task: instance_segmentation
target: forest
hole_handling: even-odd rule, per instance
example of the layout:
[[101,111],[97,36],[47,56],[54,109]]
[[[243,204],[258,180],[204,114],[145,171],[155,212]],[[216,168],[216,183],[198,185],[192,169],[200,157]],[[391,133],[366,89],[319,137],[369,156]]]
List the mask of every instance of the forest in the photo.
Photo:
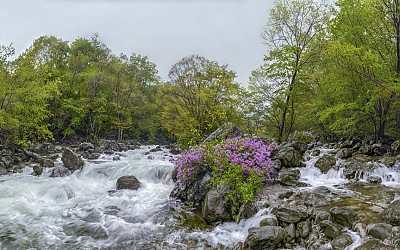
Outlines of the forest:
[[12,143],[25,144],[29,142],[55,141],[97,141],[102,138],[121,140],[132,140],[149,143],[177,142],[183,146],[198,143],[224,123],[231,122],[237,124],[246,134],[273,138],[279,141],[285,141],[297,131],[309,131],[316,135],[355,136],[373,140],[392,140],[400,138],[400,8],[398,0],[339,0],[334,4],[321,0],[278,0],[270,11],[259,41],[265,44],[264,63],[252,72],[247,83],[236,83],[234,69],[198,55],[190,55],[173,64],[166,80],[158,75],[157,66],[145,56],[133,53],[129,55],[115,55],[101,40],[100,35],[96,34],[89,38],[78,38],[71,42],[52,36],[38,37],[22,54],[16,55],[12,45],[0,44],[0,143]]

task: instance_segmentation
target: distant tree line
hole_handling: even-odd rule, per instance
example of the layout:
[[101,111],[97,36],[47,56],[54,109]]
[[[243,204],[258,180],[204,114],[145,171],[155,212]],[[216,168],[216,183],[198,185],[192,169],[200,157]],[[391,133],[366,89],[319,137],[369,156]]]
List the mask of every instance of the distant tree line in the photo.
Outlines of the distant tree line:
[[79,38],[70,42],[51,36],[44,36],[37,39],[20,55],[16,56],[12,45],[0,45],[0,142],[24,143],[51,140],[83,140],[96,141],[102,138],[122,140],[133,140],[152,143],[178,142],[182,145],[190,145],[202,141],[207,135],[226,122],[237,123],[247,134],[271,137],[283,142],[296,131],[312,131],[316,134],[335,134],[339,136],[359,136],[376,140],[400,138],[400,7],[397,0],[338,0],[334,7],[323,0],[278,0],[271,11],[262,36],[266,49],[263,64],[252,72],[247,88],[235,81],[235,72],[224,65],[197,55],[185,57],[171,67],[167,81],[159,77],[156,65],[145,56],[137,55],[114,55],[96,34],[89,38]]

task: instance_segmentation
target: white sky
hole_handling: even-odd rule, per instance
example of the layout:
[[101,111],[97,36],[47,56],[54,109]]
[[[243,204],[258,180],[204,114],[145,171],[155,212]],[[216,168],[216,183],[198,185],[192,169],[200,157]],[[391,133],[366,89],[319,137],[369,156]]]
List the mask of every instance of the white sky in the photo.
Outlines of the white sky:
[[128,55],[134,53],[146,56],[157,65],[161,77],[166,80],[168,72],[172,65],[184,57],[193,54],[198,54],[212,60],[216,60],[221,64],[228,64],[230,69],[236,71],[238,76],[237,81],[246,84],[251,71],[261,65],[266,48],[262,43],[260,35],[267,21],[268,11],[273,5],[273,0],[68,0],[4,0],[0,8],[0,44],[13,44],[18,54],[26,49],[34,40],[43,35],[52,35],[70,42],[79,37],[84,37],[88,38],[97,32],[104,43],[116,54],[124,53]]

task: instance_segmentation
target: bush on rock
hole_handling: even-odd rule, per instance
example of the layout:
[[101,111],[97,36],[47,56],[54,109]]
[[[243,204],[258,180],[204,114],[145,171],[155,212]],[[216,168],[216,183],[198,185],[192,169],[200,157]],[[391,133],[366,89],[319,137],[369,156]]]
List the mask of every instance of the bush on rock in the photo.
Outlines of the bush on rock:
[[255,195],[271,176],[273,169],[271,166],[271,154],[276,145],[274,143],[266,144],[261,140],[254,138],[244,138],[238,137],[236,138],[228,139],[222,142],[211,142],[190,148],[172,161],[177,165],[177,177],[180,182],[187,186],[206,173],[210,173],[211,177],[210,185],[216,187],[225,186],[229,189],[226,193],[225,198],[230,205],[232,214],[237,215],[240,207],[244,204],[254,201]]

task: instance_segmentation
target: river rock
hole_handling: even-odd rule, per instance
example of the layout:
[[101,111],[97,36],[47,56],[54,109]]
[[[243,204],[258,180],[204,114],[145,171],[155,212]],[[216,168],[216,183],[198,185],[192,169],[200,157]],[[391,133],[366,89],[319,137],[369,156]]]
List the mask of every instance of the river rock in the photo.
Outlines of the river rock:
[[358,216],[353,209],[352,209],[348,207],[334,207],[330,209],[331,219],[332,217],[333,222],[337,223],[345,227],[351,228],[353,224],[354,223],[360,220]]
[[206,222],[210,224],[215,222],[224,221],[231,219],[230,209],[229,205],[225,199],[227,192],[227,188],[221,186],[216,189],[212,189],[207,192],[202,208],[202,217]]
[[98,159],[101,155],[102,154],[98,153],[95,152],[88,155],[90,156],[86,157],[90,160],[94,160]]
[[94,145],[92,143],[88,142],[84,142],[80,144],[79,147],[79,151],[85,151],[94,150]]
[[378,184],[382,183],[382,178],[380,176],[372,175],[367,178],[367,182],[373,184]]
[[353,155],[354,151],[352,148],[344,148],[340,150],[339,151],[336,155],[336,157],[341,159],[345,159],[349,158]]
[[373,239],[368,239],[370,240],[365,241],[359,246],[354,249],[355,250],[394,250],[394,248],[393,247],[387,246],[380,241],[381,240]]
[[210,183],[211,177],[210,173],[205,173],[205,174],[197,176],[193,182],[183,183],[179,181],[175,184],[174,188],[171,192],[170,197],[175,198],[180,200],[187,205],[196,208],[201,209],[206,195],[210,189],[208,184]]
[[336,224],[329,220],[325,220],[320,222],[321,228],[322,228],[324,229],[324,233],[326,237],[333,239],[337,237],[342,229],[342,227],[341,226]]
[[307,208],[304,206],[299,205],[299,206],[282,205],[282,206],[275,208],[272,210],[272,214],[275,214],[279,221],[285,222],[288,223],[297,223],[301,221],[306,219],[308,217]]
[[333,239],[331,243],[332,247],[333,250],[340,250],[345,249],[345,248],[353,243],[353,239],[352,238],[349,234],[346,233],[342,233],[337,236],[337,237]]
[[380,223],[376,224],[371,224],[367,226],[367,234],[372,237],[378,239],[383,240],[389,237],[391,234],[393,226],[389,224],[383,223]]
[[109,154],[111,154],[115,152],[119,151],[119,147],[118,143],[114,140],[108,140],[104,139],[99,142],[99,144],[98,151],[101,152]]
[[277,216],[271,215],[267,215],[269,216],[264,219],[260,221],[260,225],[261,227],[266,226],[278,226],[278,221],[276,217]]
[[281,161],[282,167],[290,168],[299,167],[303,166],[303,156],[294,148],[290,146],[281,146],[274,151],[273,158],[279,159]]
[[400,200],[395,200],[384,210],[382,214],[384,221],[391,224],[396,226],[400,226]]
[[43,172],[43,168],[42,166],[38,164],[34,164],[32,168],[33,168],[34,174],[36,176],[40,176]]
[[292,243],[296,237],[296,228],[294,224],[292,222],[290,225],[285,228],[284,233],[284,241],[288,243]]
[[119,178],[118,179],[116,185],[117,190],[126,189],[132,190],[136,190],[140,188],[142,185],[138,179],[134,176],[132,175],[130,176],[123,176]]
[[390,149],[390,153],[393,155],[399,155],[400,153],[400,140],[398,140],[394,141],[391,145]]
[[320,157],[319,157],[315,163],[315,167],[316,167],[321,170],[322,173],[327,173],[329,169],[336,165],[336,160],[334,156],[329,154],[325,154]]
[[236,124],[230,123],[226,123],[220,127],[206,138],[204,141],[204,143],[213,141],[219,139],[225,139],[239,137],[243,136],[243,133]]
[[0,175],[6,175],[8,172],[6,168],[0,166]]
[[40,161],[40,166],[43,168],[53,168],[55,165],[54,160],[45,158],[42,158]]
[[278,180],[282,185],[291,186],[297,186],[299,182],[298,181],[300,178],[300,170],[298,169],[283,169],[279,172],[278,176]]
[[251,228],[249,230],[249,234],[246,240],[245,240],[243,249],[260,250],[271,249],[278,249],[279,245],[283,240],[284,234],[282,228],[277,226],[263,226],[265,227]]
[[63,166],[57,166],[55,167],[54,167],[50,175],[50,177],[62,177],[67,176],[71,174],[71,171],[70,171],[66,168]]
[[296,237],[299,238],[303,238],[303,239],[307,237],[310,233],[312,229],[312,225],[311,221],[307,220],[306,221],[302,221],[297,224],[296,227]]
[[84,166],[84,162],[81,157],[74,153],[71,149],[67,148],[66,148],[62,154],[62,155],[61,159],[65,167],[66,168],[72,172],[81,168]]

